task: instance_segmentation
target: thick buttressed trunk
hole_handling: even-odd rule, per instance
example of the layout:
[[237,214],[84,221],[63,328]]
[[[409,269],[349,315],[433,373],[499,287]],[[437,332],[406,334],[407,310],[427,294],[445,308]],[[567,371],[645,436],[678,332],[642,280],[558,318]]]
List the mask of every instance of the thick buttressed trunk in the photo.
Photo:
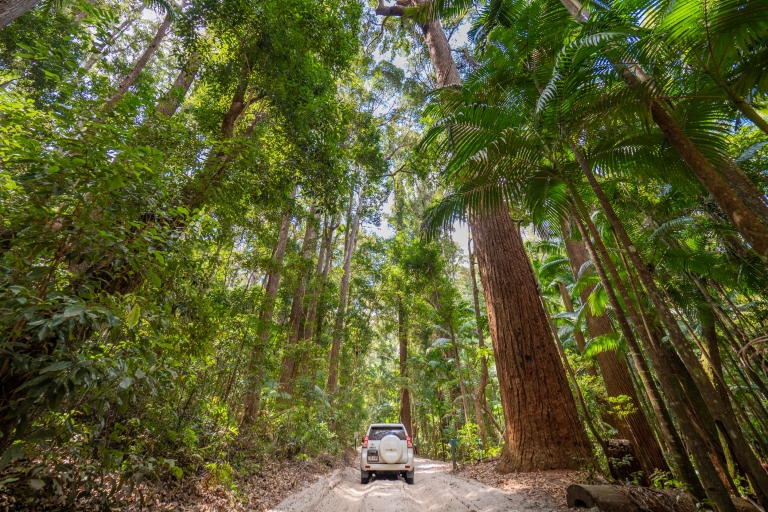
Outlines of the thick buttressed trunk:
[[410,398],[408,382],[407,360],[408,356],[408,336],[406,318],[406,310],[402,303],[402,299],[398,298],[398,329],[399,351],[399,367],[401,382],[401,391],[400,420],[405,426],[408,435],[413,436]]
[[39,0],[0,0],[0,29],[8,25],[21,16],[36,6],[39,2]]
[[[628,396],[634,412],[621,419],[614,416],[612,419],[616,426],[620,437],[631,441],[631,449],[635,454],[643,470],[646,483],[655,470],[667,471],[668,467],[662,451],[644,414],[636,393],[626,362],[617,355],[616,351],[608,351],[597,355],[597,359],[609,397]],[[566,233],[566,247],[572,271],[577,275],[579,270],[588,259],[587,251],[582,242],[568,238],[569,233]],[[586,319],[589,337],[593,338],[615,332],[606,313],[596,316],[587,310]],[[590,287],[580,291],[581,302],[585,304],[594,287]]]
[[[301,334],[302,320],[304,313],[304,302],[309,276],[304,273],[300,278],[294,294],[289,320],[289,333],[286,346],[286,353],[283,359],[280,377],[280,385],[284,392],[289,394],[293,394],[293,384],[295,377],[295,361],[296,355],[295,350]],[[315,207],[311,206],[307,220],[302,247],[302,254],[305,261],[309,261],[316,246],[316,225]]]
[[537,285],[517,227],[507,211],[503,209],[493,214],[472,220],[472,228],[498,371],[501,398],[506,422],[506,441],[498,468],[501,472],[557,469],[576,469],[593,462],[591,446],[577,412],[572,393],[539,296]]
[[[475,417],[478,428],[482,446],[485,447],[486,441],[485,422],[484,415],[486,406],[486,399],[485,392],[489,379],[487,361],[487,357],[483,355],[480,360],[481,367],[479,379],[476,390],[474,399]],[[478,339],[478,347],[482,350],[485,346],[485,342],[479,298],[479,291],[475,269],[475,254],[470,240],[468,244],[469,268],[473,292],[473,304],[475,316]]]
[[[578,416],[572,394],[537,291],[537,286],[517,228],[506,209],[472,221],[472,228],[495,354],[506,424],[506,440],[498,470],[503,471],[528,471],[548,469],[576,469],[593,460],[590,443]],[[439,21],[431,21],[421,26],[437,78],[438,87],[461,84],[461,79],[452,56],[450,46]]]
[[328,379],[326,389],[328,393],[333,394],[336,390],[338,382],[338,372],[341,344],[345,321],[349,284],[351,273],[351,261],[355,246],[364,196],[360,195],[358,204],[353,218],[348,228],[345,246],[342,281],[340,287],[340,294],[339,303],[334,325],[333,336],[329,360],[329,366]]
[[[279,230],[277,243],[272,259],[273,267],[268,275],[264,299],[261,306],[259,314],[257,341],[251,354],[248,372],[250,383],[249,390],[244,399],[245,410],[241,425],[254,425],[260,407],[261,389],[264,376],[264,354],[269,341],[275,303],[281,277],[282,265],[285,255],[292,214],[289,212],[284,215]],[[295,196],[296,188],[292,194]]]

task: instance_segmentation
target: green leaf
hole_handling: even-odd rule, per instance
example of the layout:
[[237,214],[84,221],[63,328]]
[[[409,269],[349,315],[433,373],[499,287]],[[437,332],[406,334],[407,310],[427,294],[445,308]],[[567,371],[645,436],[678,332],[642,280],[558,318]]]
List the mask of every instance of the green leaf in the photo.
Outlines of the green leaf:
[[159,286],[160,288],[162,283],[160,278],[156,274],[149,272],[148,276],[150,280],[153,285],[159,288]]
[[0,458],[0,471],[4,470],[10,463],[24,456],[25,452],[23,443],[17,442],[19,443],[14,444],[7,449],[5,451]]
[[123,378],[119,384],[119,387],[123,389],[128,389],[126,388],[130,387],[133,382],[132,378],[127,376]]
[[135,304],[129,313],[126,319],[126,323],[129,328],[133,328],[138,324],[141,314],[141,309],[139,305]]
[[45,373],[59,371],[66,369],[72,366],[72,361],[58,361],[40,370],[40,373]]

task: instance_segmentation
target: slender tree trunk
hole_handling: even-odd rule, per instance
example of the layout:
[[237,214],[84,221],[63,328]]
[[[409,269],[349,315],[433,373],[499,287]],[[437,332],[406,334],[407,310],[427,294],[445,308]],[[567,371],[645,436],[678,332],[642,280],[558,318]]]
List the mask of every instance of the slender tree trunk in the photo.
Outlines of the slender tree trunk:
[[327,231],[324,241],[324,245],[318,257],[318,264],[316,274],[315,283],[313,287],[312,294],[305,322],[305,327],[303,337],[304,341],[313,339],[314,325],[317,312],[318,302],[319,297],[323,293],[331,269],[333,257],[333,240],[334,232],[338,225],[331,220],[326,221]]
[[[558,286],[565,308],[568,313],[574,313],[574,306],[568,290],[564,282],[558,282]],[[580,353],[583,353],[586,347],[586,341],[580,328],[575,327],[573,332],[575,341]],[[586,369],[588,374],[591,376],[597,376],[597,372],[594,366],[591,363]],[[592,314],[589,311],[588,314]]]
[[197,73],[202,61],[199,52],[193,52],[189,57],[188,61],[181,69],[170,90],[165,93],[158,103],[156,108],[157,112],[168,117],[173,116],[183,101]]
[[407,362],[408,354],[408,337],[406,317],[406,310],[402,302],[402,298],[398,298],[398,329],[399,351],[399,367],[401,383],[401,389],[400,396],[401,400],[400,407],[400,421],[404,424],[409,435],[413,436],[412,428],[411,407],[408,380]]
[[460,357],[460,352],[458,344],[458,340],[455,334],[452,321],[449,318],[448,322],[453,348],[453,353],[455,360],[460,390],[465,421],[465,425],[470,422],[469,410],[468,406],[467,395],[463,375]]
[[575,469],[592,462],[591,447],[577,412],[573,397],[539,297],[538,286],[534,277],[517,227],[507,211],[502,210],[483,218],[482,222],[472,221],[472,228],[486,303],[490,328],[493,340],[502,402],[506,423],[506,443],[502,453],[499,469],[504,472],[555,469]]
[[19,17],[35,7],[39,2],[39,0],[0,0],[0,28],[7,26]]
[[90,71],[95,64],[104,56],[110,46],[114,44],[119,36],[121,34],[127,30],[138,18],[126,18],[118,27],[115,32],[105,44],[100,49],[97,53],[90,54],[88,59],[82,67],[86,71]]
[[[734,445],[739,460],[757,483],[757,491],[763,503],[768,489],[768,475],[762,467],[747,443],[735,419],[719,398],[703,370],[698,359],[685,338],[674,316],[663,299],[650,271],[632,242],[580,151],[573,144],[572,149],[614,231],[623,245],[666,329],[675,348],[687,367],[717,421],[722,421]],[[711,482],[712,488],[705,482],[709,498],[722,510],[734,510],[733,505],[718,477],[718,486]],[[705,461],[701,460],[699,466],[699,472]]]
[[[476,423],[477,423],[482,446],[485,447],[486,443],[486,437],[484,415],[484,411],[486,404],[486,397],[485,393],[489,378],[487,362],[487,358],[484,354],[480,359],[481,369],[474,400]],[[471,236],[468,245],[469,268],[473,292],[473,302],[478,340],[478,346],[481,351],[485,346],[484,332],[482,322],[482,317],[479,299],[479,292],[475,270],[475,254],[472,249]]]
[[143,53],[135,63],[130,71],[123,79],[117,87],[115,92],[111,98],[105,103],[104,110],[111,110],[114,106],[127,92],[134,83],[140,74],[146,67],[152,57],[159,47],[160,44],[166,35],[171,23],[170,15],[166,15],[160,24],[155,35],[148,46]]
[[[660,426],[667,448],[675,463],[676,475],[698,501],[705,499],[706,495],[698,476],[686,452],[681,439],[676,430],[669,413],[652,377],[637,340],[625,316],[605,269],[607,267],[615,279],[618,275],[607,253],[603,253],[604,263],[598,256],[594,246],[577,215],[571,217],[578,228],[595,269],[600,279],[636,367]],[[671,386],[670,375],[659,375],[660,380],[675,414],[684,413],[682,402]],[[629,301],[629,295],[618,280],[615,285],[622,295],[633,323],[648,328],[637,316]],[[648,353],[655,365],[660,359],[659,354],[648,341],[649,331],[638,331],[645,333],[644,339]],[[689,419],[686,415],[680,421],[686,432],[694,431]],[[700,441],[696,444],[697,438],[693,437],[693,448],[700,447],[702,453],[706,454]],[[577,189],[570,188],[578,205],[580,202]],[[592,235],[597,235],[596,230]]]
[[339,303],[334,326],[332,343],[329,360],[329,366],[328,379],[326,389],[329,394],[335,393],[338,382],[338,369],[342,337],[344,328],[349,284],[351,273],[351,260],[355,247],[363,201],[362,191],[355,212],[354,217],[349,225],[346,238],[342,280],[341,282]]
[[[241,425],[254,425],[260,406],[261,390],[264,374],[264,354],[269,342],[275,303],[281,278],[282,266],[286,251],[289,231],[292,217],[292,212],[287,212],[283,218],[279,230],[277,244],[272,259],[270,272],[267,279],[265,296],[260,309],[258,326],[257,343],[252,352],[248,370],[248,374],[251,381],[249,388],[244,398],[245,409]],[[295,197],[296,188],[291,198]]]
[[[617,417],[612,418],[619,432],[619,436],[630,441],[633,450],[644,472],[643,481],[647,484],[651,483],[648,479],[655,470],[666,471],[668,468],[662,452],[647,420],[643,413],[625,361],[619,357],[615,350],[597,354],[597,359],[609,397],[625,396],[630,398],[634,412],[621,419]],[[574,275],[578,275],[578,271],[589,258],[584,244],[569,237],[570,226],[566,225],[566,248]],[[591,311],[587,311],[586,320],[590,338],[610,334],[615,331],[606,313],[598,316],[593,315]],[[595,287],[589,287],[581,291],[581,300],[584,305]]]
[[[304,300],[309,276],[303,270],[293,297],[293,299],[289,320],[289,333],[282,363],[280,378],[280,384],[284,392],[290,395],[293,391],[293,383],[295,376],[295,348],[299,341],[301,322],[304,315]],[[308,216],[302,246],[302,254],[305,262],[310,262],[316,244],[316,235],[315,226],[316,222],[315,207],[311,206]]]

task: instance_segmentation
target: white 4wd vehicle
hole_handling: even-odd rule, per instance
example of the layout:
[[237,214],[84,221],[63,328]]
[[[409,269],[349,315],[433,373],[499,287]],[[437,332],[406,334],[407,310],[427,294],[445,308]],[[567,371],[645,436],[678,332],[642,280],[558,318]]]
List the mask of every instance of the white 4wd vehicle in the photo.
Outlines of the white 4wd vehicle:
[[414,484],[414,452],[411,440],[403,424],[371,424],[363,440],[361,454],[361,484],[368,484],[371,473],[402,473],[408,484]]

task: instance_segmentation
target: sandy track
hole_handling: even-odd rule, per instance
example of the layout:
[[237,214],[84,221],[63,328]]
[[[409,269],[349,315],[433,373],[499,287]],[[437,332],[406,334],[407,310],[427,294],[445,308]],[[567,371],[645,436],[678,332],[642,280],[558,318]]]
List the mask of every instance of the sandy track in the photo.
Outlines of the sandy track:
[[425,459],[416,459],[415,485],[407,485],[402,477],[387,476],[372,479],[368,485],[360,484],[360,470],[356,467],[341,469],[321,479],[299,492],[290,496],[272,510],[288,512],[410,512],[435,511],[458,512],[539,511],[546,512],[559,510],[553,503],[542,503],[541,499],[533,499],[521,493],[506,493],[473,480],[469,480],[450,474],[451,464]]

